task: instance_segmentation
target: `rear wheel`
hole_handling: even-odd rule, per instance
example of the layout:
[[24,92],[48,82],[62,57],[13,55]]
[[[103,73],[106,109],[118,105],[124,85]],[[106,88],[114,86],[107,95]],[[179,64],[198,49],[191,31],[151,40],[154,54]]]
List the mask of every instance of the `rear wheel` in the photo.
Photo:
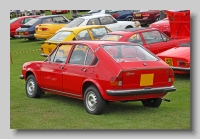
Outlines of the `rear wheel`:
[[132,18],[130,17],[125,20],[129,21],[132,21]]
[[84,105],[85,107],[87,112],[91,114],[95,114],[98,115],[102,113],[103,113],[104,110],[106,105],[106,102],[102,97],[99,92],[97,88],[93,86],[91,86],[87,88],[84,95]]
[[160,19],[159,15],[157,18],[156,16],[155,22],[159,21]]
[[160,98],[152,98],[154,99],[150,99],[144,100],[143,99],[142,104],[147,107],[159,107],[161,105],[162,101],[162,99]]
[[38,85],[34,75],[29,75],[26,80],[26,86],[25,87],[26,91],[26,95],[30,98],[39,98],[43,93],[44,95],[44,93]]

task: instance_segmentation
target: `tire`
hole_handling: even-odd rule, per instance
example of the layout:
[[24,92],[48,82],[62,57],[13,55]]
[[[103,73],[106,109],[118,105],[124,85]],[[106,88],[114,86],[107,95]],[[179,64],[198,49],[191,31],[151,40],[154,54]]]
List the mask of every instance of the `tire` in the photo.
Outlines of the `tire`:
[[155,22],[159,21],[160,19],[159,15],[157,18],[156,16]]
[[132,26],[128,26],[124,29],[133,28]]
[[84,104],[85,108],[88,113],[97,115],[102,114],[105,108],[106,104],[106,102],[102,97],[99,92],[97,88],[93,86],[91,86],[87,88],[84,94]]
[[155,107],[155,108],[160,106],[162,102],[162,99],[160,98],[153,98],[155,99],[151,99],[143,100],[142,102],[143,106],[150,107]]
[[130,21],[134,20],[130,17],[126,19],[126,21]]
[[37,98],[41,97],[42,93],[43,95],[44,93],[38,85],[34,75],[29,75],[26,80],[25,91],[26,89],[26,95],[30,98]]
[[33,41],[37,39],[35,38],[28,38],[29,41]]

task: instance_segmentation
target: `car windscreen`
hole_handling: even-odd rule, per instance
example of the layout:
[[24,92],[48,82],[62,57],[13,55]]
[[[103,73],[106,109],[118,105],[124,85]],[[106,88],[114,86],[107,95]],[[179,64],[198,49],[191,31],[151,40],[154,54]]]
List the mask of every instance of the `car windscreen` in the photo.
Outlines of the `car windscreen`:
[[72,33],[73,32],[67,31],[61,31],[57,33],[48,40],[49,41],[57,41],[61,42],[62,41]]
[[14,18],[10,20],[10,23],[12,23],[18,20],[20,18]]
[[106,45],[101,47],[110,55],[110,56],[114,58],[116,62],[128,62],[145,61],[157,61],[158,59],[158,58],[143,48],[142,46],[138,45],[124,44],[126,45],[122,44],[117,44],[119,45]]
[[114,41],[118,41],[122,36],[123,35],[112,34],[108,34],[106,35],[99,40],[105,40]]
[[30,26],[36,23],[39,19],[38,18],[34,18],[32,19],[23,25],[27,25]]
[[82,22],[84,22],[85,19],[81,18],[75,18],[75,19],[65,26],[65,28],[70,28],[79,26]]
[[190,47],[190,42],[186,42],[188,43],[182,43],[177,46],[184,47]]

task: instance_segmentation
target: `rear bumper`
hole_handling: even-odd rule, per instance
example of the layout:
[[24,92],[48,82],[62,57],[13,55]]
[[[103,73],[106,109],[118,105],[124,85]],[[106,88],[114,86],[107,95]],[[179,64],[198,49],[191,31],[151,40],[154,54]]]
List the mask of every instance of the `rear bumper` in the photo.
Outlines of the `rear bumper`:
[[190,72],[190,68],[175,67],[171,66],[172,69],[175,70],[181,71]]
[[106,94],[112,96],[120,96],[135,95],[150,94],[161,93],[165,93],[169,92],[176,91],[176,88],[173,86],[169,87],[166,87],[152,88],[136,89],[130,90],[106,90]]
[[32,34],[28,35],[15,35],[16,38],[35,38],[34,35],[35,34]]
[[46,40],[52,36],[54,35],[52,34],[34,34],[34,37],[38,39],[41,39]]

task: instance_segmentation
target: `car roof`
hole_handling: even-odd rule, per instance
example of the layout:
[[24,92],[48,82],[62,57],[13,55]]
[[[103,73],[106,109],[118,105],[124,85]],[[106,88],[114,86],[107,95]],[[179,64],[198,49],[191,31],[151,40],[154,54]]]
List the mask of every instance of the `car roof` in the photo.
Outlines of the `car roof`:
[[87,19],[96,18],[107,16],[112,16],[109,14],[95,14],[93,15],[89,15],[78,17],[79,18]]
[[102,25],[89,25],[85,26],[81,26],[70,28],[64,28],[58,32],[69,31],[71,31],[75,33],[80,32],[78,31],[92,28],[102,27],[106,28],[106,26]]
[[136,44],[129,42],[125,42],[111,41],[96,40],[77,40],[73,41],[61,42],[61,44],[81,44],[88,45],[94,50],[100,46],[103,45],[110,45],[125,44],[123,45],[127,44],[134,45],[136,46],[140,44]]
[[40,16],[36,18],[45,18],[54,17],[63,16],[61,15],[48,15],[44,16]]

